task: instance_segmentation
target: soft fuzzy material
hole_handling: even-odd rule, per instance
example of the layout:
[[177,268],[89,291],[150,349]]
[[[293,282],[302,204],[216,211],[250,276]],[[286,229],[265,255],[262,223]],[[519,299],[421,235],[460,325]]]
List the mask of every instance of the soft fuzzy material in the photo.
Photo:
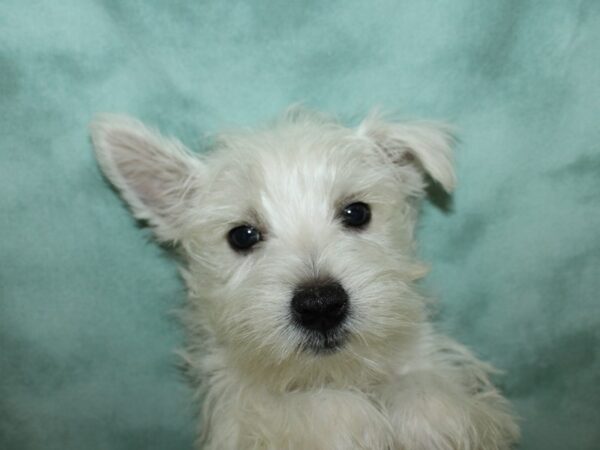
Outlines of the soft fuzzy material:
[[336,112],[348,120],[374,103],[412,115],[451,121],[461,135],[457,156],[458,186],[451,199],[435,196],[425,210],[419,235],[421,258],[433,265],[425,289],[437,299],[443,328],[508,374],[497,378],[522,418],[523,450],[595,449],[600,439],[600,391],[599,230],[600,160],[598,124],[600,12],[596,2],[393,2],[299,2],[286,5],[251,2],[128,2],[74,1],[31,3],[7,0],[0,3],[0,352],[0,448],[16,449],[156,449],[192,447],[195,420],[186,381],[181,377],[173,350],[183,347],[181,328],[169,313],[182,305],[185,293],[172,260],[147,239],[149,233],[138,228],[97,171],[86,127],[96,111],[122,111],[180,137],[192,148],[202,150],[202,134],[228,125],[262,123],[292,102],[303,101],[316,108]]
[[[267,128],[221,133],[207,155],[194,155],[173,138],[169,139],[132,118],[106,115],[96,118],[90,127],[96,155],[103,172],[118,190],[138,219],[147,221],[159,240],[177,245],[190,300],[180,314],[188,333],[185,357],[197,395],[204,403],[197,448],[218,450],[511,450],[520,432],[507,402],[489,380],[493,369],[475,358],[466,348],[433,329],[428,320],[426,302],[414,283],[427,273],[415,256],[414,230],[426,190],[426,176],[450,193],[455,185],[451,137],[446,127],[425,123],[392,123],[373,113],[356,128],[347,127],[327,117],[296,106]],[[360,227],[346,224],[343,212],[354,205],[369,211]],[[241,250],[229,236],[240,227],[257,237]],[[312,290],[297,296],[309,284]]]

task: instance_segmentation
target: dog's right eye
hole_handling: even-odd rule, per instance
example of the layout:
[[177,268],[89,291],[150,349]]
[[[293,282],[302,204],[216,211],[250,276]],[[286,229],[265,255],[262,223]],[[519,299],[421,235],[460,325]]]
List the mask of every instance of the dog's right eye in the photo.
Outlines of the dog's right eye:
[[235,250],[241,252],[247,251],[261,240],[261,235],[259,230],[249,225],[241,225],[230,230],[227,237],[230,246]]

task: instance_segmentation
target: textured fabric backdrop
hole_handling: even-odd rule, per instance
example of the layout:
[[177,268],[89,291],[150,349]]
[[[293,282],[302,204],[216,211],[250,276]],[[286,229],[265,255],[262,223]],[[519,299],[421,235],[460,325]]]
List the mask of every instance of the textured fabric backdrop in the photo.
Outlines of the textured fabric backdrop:
[[85,127],[97,111],[127,112],[182,138],[190,147],[201,150],[203,133],[237,124],[252,125],[270,119],[291,103],[300,101],[352,121],[375,103],[408,116],[450,120],[461,130],[457,165],[460,184],[447,211],[427,204],[420,233],[422,257],[434,265],[426,287],[439,302],[439,325],[507,373],[498,380],[522,418],[523,450],[600,449],[600,238],[600,4],[596,1],[317,1],[39,1],[3,0],[0,4],[0,448],[10,450],[42,449],[79,450],[191,449],[195,419],[189,390],[178,368],[174,350],[182,344],[183,334],[171,311],[183,303],[184,291],[173,261],[135,222],[98,172]]

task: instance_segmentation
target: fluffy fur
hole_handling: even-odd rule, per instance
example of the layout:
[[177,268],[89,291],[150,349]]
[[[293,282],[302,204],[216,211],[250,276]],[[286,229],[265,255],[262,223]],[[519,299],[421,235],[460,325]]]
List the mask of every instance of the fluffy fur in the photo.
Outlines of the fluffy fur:
[[[353,130],[323,116],[294,108],[266,129],[225,133],[216,137],[212,152],[197,157],[176,140],[166,138],[132,119],[116,116],[102,116],[92,123],[92,136],[100,166],[131,207],[135,217],[149,221],[159,240],[178,243],[185,258],[184,277],[189,288],[189,305],[183,317],[190,337],[185,355],[204,406],[199,446],[211,450],[255,449],[342,450],[506,450],[515,442],[519,431],[505,401],[488,379],[492,368],[476,359],[466,348],[433,330],[427,319],[425,303],[413,285],[426,271],[414,256],[413,232],[427,175],[450,192],[455,183],[448,129],[432,123],[389,123],[374,113]],[[334,277],[349,293],[351,312],[344,326],[343,345],[335,351],[315,352],[306,347],[312,337],[291,323],[289,302],[297,285],[322,277]],[[248,254],[234,252],[225,238],[229,230],[241,224],[250,224],[261,230],[264,239]],[[344,229],[337,214],[347,204],[359,201],[371,205],[372,221],[364,231]]]

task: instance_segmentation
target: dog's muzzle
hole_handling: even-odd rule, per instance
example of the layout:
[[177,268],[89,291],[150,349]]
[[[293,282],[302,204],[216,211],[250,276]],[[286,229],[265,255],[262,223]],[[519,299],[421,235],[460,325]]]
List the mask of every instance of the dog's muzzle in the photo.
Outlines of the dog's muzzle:
[[326,336],[341,325],[348,315],[349,305],[349,298],[347,293],[340,283],[329,280],[327,281],[317,281],[299,286],[294,292],[291,304],[292,316],[295,323],[302,328]]

